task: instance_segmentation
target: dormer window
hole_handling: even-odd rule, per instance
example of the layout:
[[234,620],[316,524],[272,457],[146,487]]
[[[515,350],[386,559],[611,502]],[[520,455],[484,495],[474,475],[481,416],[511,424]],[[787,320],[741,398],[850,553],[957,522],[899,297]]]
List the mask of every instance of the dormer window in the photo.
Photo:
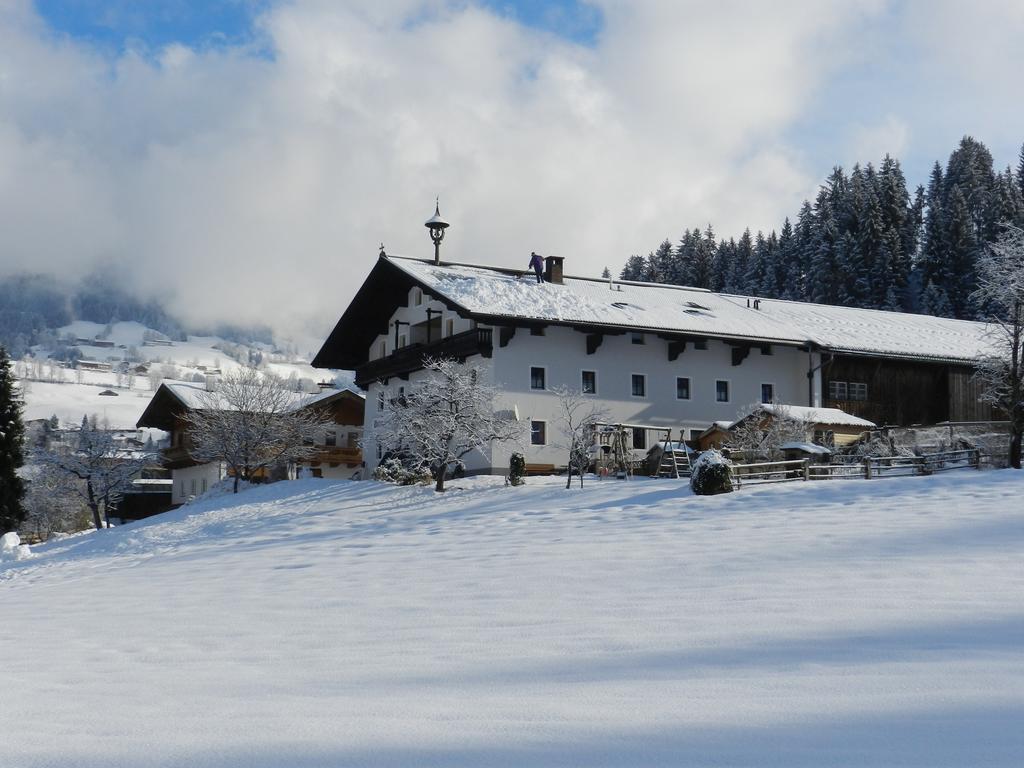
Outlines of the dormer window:
[[423,294],[421,288],[413,288],[413,300],[414,306],[418,306],[422,305],[423,299]]

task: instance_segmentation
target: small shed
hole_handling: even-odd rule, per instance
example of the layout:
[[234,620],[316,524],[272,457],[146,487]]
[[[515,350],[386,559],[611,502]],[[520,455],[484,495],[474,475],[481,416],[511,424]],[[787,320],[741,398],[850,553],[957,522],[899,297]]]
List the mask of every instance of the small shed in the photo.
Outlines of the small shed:
[[702,452],[711,449],[720,449],[730,436],[729,430],[733,422],[721,421],[714,421],[712,425],[703,431],[697,438],[700,451]]
[[780,448],[783,452],[785,460],[791,460],[810,459],[812,463],[828,463],[833,452],[830,448],[809,442],[794,442],[783,443]]

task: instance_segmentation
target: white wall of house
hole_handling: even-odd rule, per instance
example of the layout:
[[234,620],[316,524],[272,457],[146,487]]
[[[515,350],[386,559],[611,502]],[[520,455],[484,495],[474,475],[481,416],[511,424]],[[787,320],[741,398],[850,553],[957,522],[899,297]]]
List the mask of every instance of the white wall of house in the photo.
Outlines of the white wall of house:
[[178,505],[185,503],[191,498],[200,495],[225,476],[224,465],[218,461],[172,470],[172,504]]
[[[532,445],[528,434],[524,454],[528,463],[565,465],[565,450],[554,445],[561,440],[557,430],[558,402],[551,390],[561,385],[580,390],[584,371],[594,372],[596,383],[595,404],[607,411],[610,421],[671,428],[676,440],[682,427],[690,439],[718,420],[735,420],[739,411],[752,404],[761,402],[763,384],[771,385],[775,402],[807,405],[807,353],[794,348],[773,345],[768,355],[755,346],[739,366],[732,366],[732,348],[724,342],[709,340],[706,349],[695,349],[692,343],[673,361],[668,361],[668,342],[652,334],[642,334],[642,343],[635,343],[631,333],[615,336],[607,335],[594,353],[587,355],[586,335],[571,328],[548,326],[541,337],[521,328],[503,349],[495,336],[492,376],[506,390],[501,408],[517,408],[523,422],[542,421],[546,424],[546,445]],[[545,390],[532,389],[531,374],[531,367],[544,367]],[[509,447],[496,447],[494,462],[498,468],[507,466]],[[677,398],[677,381],[680,377],[689,379],[689,399]],[[644,396],[633,396],[633,375],[643,376]],[[718,400],[718,381],[726,382],[729,398],[723,402]],[[649,447],[664,435],[653,431],[645,437]]]
[[[480,358],[493,380],[505,390],[498,408],[517,410],[524,427],[522,445],[496,445],[492,451],[476,452],[464,458],[468,471],[506,472],[511,451],[522,450],[528,463],[564,465],[566,459],[557,430],[558,402],[551,390],[562,385],[581,390],[583,371],[592,371],[596,379],[595,403],[607,411],[609,421],[640,424],[673,429],[674,440],[684,428],[687,439],[695,436],[716,421],[733,421],[744,407],[762,401],[762,385],[771,385],[775,402],[808,406],[808,365],[820,362],[798,348],[772,345],[768,355],[756,345],[738,366],[732,365],[732,347],[724,342],[709,339],[704,350],[689,342],[675,361],[668,361],[668,342],[651,333],[641,335],[643,343],[634,343],[633,334],[606,335],[594,354],[587,354],[587,334],[565,327],[547,326],[541,336],[520,327],[505,347],[500,346],[499,329],[494,329],[492,359]],[[407,343],[421,342],[427,308],[441,312],[441,337],[471,329],[473,324],[413,289],[409,293],[408,306],[400,307],[390,319],[411,323],[398,329],[400,338]],[[364,447],[367,477],[378,464],[378,451],[373,432],[374,419],[378,417],[381,393],[386,403],[425,374],[413,372],[407,381],[395,377],[386,384],[372,383],[367,390]],[[377,337],[369,351],[373,360],[394,351],[394,325],[390,334]],[[536,420],[546,424],[546,444],[532,445],[530,426]],[[544,390],[532,388],[531,367],[544,368]],[[678,377],[689,378],[689,399],[677,398]],[[633,375],[644,376],[644,396],[633,396]],[[820,371],[813,377],[811,398],[820,405]],[[727,382],[728,400],[718,399],[718,381]],[[662,436],[652,431],[645,440],[649,447]]]

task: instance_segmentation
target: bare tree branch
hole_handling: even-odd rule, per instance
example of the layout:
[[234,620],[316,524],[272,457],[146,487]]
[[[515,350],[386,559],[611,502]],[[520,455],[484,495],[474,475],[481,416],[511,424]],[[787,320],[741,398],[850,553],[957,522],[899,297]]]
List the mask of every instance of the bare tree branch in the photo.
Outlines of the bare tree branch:
[[201,393],[198,397],[199,406],[181,415],[187,426],[190,456],[201,462],[223,462],[234,477],[234,491],[238,492],[239,480],[250,480],[263,470],[315,457],[320,449],[317,445],[325,430],[334,424],[333,419],[309,397],[287,390],[285,383],[277,377],[249,367],[243,367],[223,378],[214,391]]
[[501,388],[486,382],[488,370],[479,364],[442,359],[427,359],[424,364],[426,376],[409,387],[404,397],[394,400],[375,423],[375,435],[384,452],[399,456],[410,464],[428,466],[436,476],[436,491],[443,491],[446,476],[470,451],[487,449],[492,443],[518,440],[522,432],[522,425],[516,420],[494,411],[494,403],[501,393]]

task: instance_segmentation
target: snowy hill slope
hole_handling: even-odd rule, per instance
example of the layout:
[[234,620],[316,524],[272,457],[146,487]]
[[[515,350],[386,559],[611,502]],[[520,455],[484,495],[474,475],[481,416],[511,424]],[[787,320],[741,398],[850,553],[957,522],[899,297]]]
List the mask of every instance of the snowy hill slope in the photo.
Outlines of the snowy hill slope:
[[[130,381],[112,371],[76,371],[47,363],[43,363],[43,379],[54,378],[58,381],[30,381],[25,393],[24,420],[42,419],[57,415],[62,425],[71,426],[79,424],[83,415],[97,416],[100,423],[119,429],[133,428],[152,396],[153,387],[146,375],[137,375]],[[87,359],[106,361],[109,357],[123,359],[129,346],[144,361],[153,366],[157,374],[168,380],[190,380],[204,377],[206,368],[215,368],[227,374],[241,366],[220,347],[231,344],[217,336],[189,336],[187,341],[176,341],[167,346],[145,346],[144,341],[149,328],[137,322],[118,322],[108,326],[86,321],[76,321],[59,329],[63,337],[93,339],[101,335],[116,346],[105,347],[83,344],[75,345]],[[306,361],[279,361],[268,353],[263,368],[285,379],[305,380],[308,384],[325,379],[334,380],[340,372],[314,369]],[[20,362],[15,365],[16,375],[25,376],[28,364]],[[351,376],[342,374],[338,380],[342,386],[351,383]],[[49,350],[36,348],[37,357],[46,358]],[[116,395],[99,395],[106,390],[112,391]],[[258,351],[256,347],[235,346]]]
[[676,481],[597,482],[567,493],[554,478],[507,490],[494,478],[467,479],[441,498],[428,489],[312,480],[282,483],[197,503],[143,523],[44,545],[31,560],[0,564],[0,653],[7,663],[0,699],[0,764],[22,766],[560,766],[713,765],[744,766],[1017,766],[1024,751],[1024,521],[1020,472],[962,472],[940,477],[788,484],[708,498],[693,497]]

